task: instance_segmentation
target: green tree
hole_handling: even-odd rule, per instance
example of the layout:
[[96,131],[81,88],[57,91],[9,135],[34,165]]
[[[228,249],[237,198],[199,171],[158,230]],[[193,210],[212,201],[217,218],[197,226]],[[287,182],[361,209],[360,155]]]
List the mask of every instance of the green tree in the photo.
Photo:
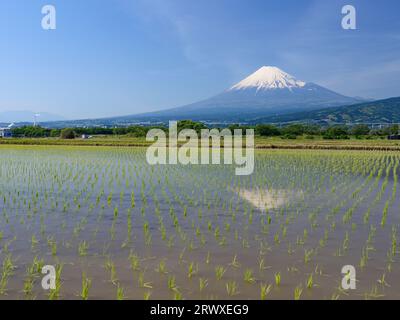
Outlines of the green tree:
[[56,129],[52,129],[50,132],[50,137],[59,137],[61,132],[60,130]]
[[133,126],[128,128],[128,132],[127,134],[132,137],[145,137],[148,131],[149,130],[145,128],[140,126]]
[[348,131],[347,127],[341,126],[332,126],[328,128],[327,128],[323,135],[323,138],[326,139],[348,139]]
[[200,122],[196,122],[191,120],[180,120],[182,121],[178,121],[177,126],[178,132],[179,132],[185,129],[193,129],[197,132],[200,132],[201,129],[205,129],[207,128],[204,124]]
[[392,125],[388,128],[389,134],[399,134],[399,125],[395,124],[397,125]]
[[306,131],[306,129],[304,125],[300,124],[293,124],[287,126],[282,129],[282,133],[285,135],[290,136],[296,136],[303,135]]
[[76,135],[73,129],[69,128],[64,128],[66,129],[62,129],[60,134],[60,138],[63,139],[75,139]]
[[24,137],[33,138],[48,137],[50,134],[50,130],[48,129],[43,128],[39,126],[25,126],[21,127],[13,128],[12,131],[13,135],[17,137]]
[[260,124],[255,127],[255,132],[261,136],[277,136],[281,134],[281,133],[278,128],[272,125]]
[[351,134],[355,135],[356,136],[361,136],[368,135],[370,133],[370,129],[367,125],[361,124],[357,124],[359,125],[355,125],[351,130]]

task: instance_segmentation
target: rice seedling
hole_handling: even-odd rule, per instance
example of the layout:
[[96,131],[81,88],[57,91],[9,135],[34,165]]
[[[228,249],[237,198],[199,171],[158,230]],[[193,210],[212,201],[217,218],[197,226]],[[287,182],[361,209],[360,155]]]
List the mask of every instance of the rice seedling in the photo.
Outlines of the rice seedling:
[[153,287],[152,288],[152,283],[150,282],[146,282],[144,278],[145,274],[145,272],[141,271],[140,273],[139,271],[138,279],[139,287],[142,288],[147,288],[152,289]]
[[178,290],[176,289],[175,288],[174,293],[173,300],[177,300],[178,301],[183,299],[182,293]]
[[268,269],[268,268],[269,267],[265,266],[265,262],[264,258],[259,258],[258,264],[260,272],[261,271]]
[[146,300],[150,300],[151,296],[151,292],[149,291],[147,291],[144,293],[143,300],[148,301]]
[[13,272],[16,267],[14,264],[12,260],[11,254],[8,254],[4,259],[3,261],[1,274],[0,283],[0,295],[4,295],[7,291],[7,287],[9,278],[13,273]]
[[226,271],[226,270],[227,269],[222,266],[217,266],[215,269],[216,278],[217,280],[221,280]]
[[226,289],[228,296],[232,296],[231,297],[236,295],[239,294],[238,290],[238,286],[236,282],[237,281],[230,281],[226,283]]
[[270,293],[272,289],[272,284],[261,284],[260,287],[260,299],[262,300],[266,300],[267,297]]
[[253,284],[256,280],[253,274],[253,271],[250,269],[246,269],[244,273],[244,281],[250,284]]
[[378,283],[383,286],[390,287],[390,285],[386,282],[385,278],[386,276],[387,275],[383,274],[380,279],[377,280]]
[[28,274],[25,280],[24,281],[23,292],[27,298],[29,298],[33,297],[33,292],[34,282],[34,277]]
[[232,261],[229,265],[236,268],[240,268],[240,265],[237,259],[237,255],[234,256]]
[[275,282],[276,286],[280,286],[281,282],[281,273],[279,272],[274,274]]
[[82,287],[81,291],[80,296],[83,300],[88,300],[90,287],[91,287],[92,280],[88,278],[87,277],[85,273],[83,273],[82,276]]
[[191,262],[188,267],[188,270],[187,275],[189,279],[193,277],[193,275],[197,273],[198,271],[198,265],[195,265],[194,262]]
[[306,287],[309,289],[313,288],[314,285],[313,274],[310,274],[310,275],[307,279],[306,283]]
[[33,251],[39,242],[36,238],[34,234],[33,234],[31,238],[31,250]]
[[82,257],[87,255],[87,253],[89,246],[87,242],[86,241],[82,241],[81,243],[80,241],[78,248],[78,252],[79,256],[81,256]]
[[171,290],[175,290],[177,286],[176,285],[176,280],[175,276],[169,276],[168,279],[168,288]]
[[132,250],[129,255],[130,266],[133,271],[138,271],[140,268],[140,260],[138,256],[132,253]]
[[207,252],[206,261],[205,259],[206,264],[209,264],[210,262],[211,257],[210,252]]
[[294,291],[294,300],[300,300],[303,290],[301,285],[299,286],[297,286]]
[[310,250],[305,250],[304,253],[304,262],[306,265],[309,261],[310,262],[312,254],[313,254],[314,250],[312,249]]
[[118,280],[117,277],[115,264],[108,256],[105,267],[110,273],[110,282],[116,285]]
[[61,278],[61,274],[63,269],[63,265],[62,264],[58,264],[55,269],[56,271],[55,283],[55,287],[54,289],[50,289],[50,293],[48,294],[49,300],[58,300],[60,297],[61,283],[62,285]]
[[156,271],[162,274],[164,274],[168,273],[166,267],[166,263],[164,259],[160,261],[158,267],[157,266]]
[[366,300],[373,299],[378,299],[384,297],[384,294],[379,293],[378,287],[375,284],[371,289],[370,291],[365,293],[364,296]]
[[204,290],[208,285],[208,280],[204,278],[199,278],[199,291],[201,292],[205,291]]
[[44,266],[44,262],[43,259],[41,259],[39,260],[37,256],[35,256],[31,265],[29,268],[29,273],[33,275],[35,275],[40,274],[43,266]]
[[128,297],[125,296],[125,292],[123,287],[118,283],[117,288],[117,300],[122,301],[120,300],[124,300]]
[[368,259],[368,250],[364,248],[362,250],[362,255],[360,260],[360,264],[359,264],[361,268],[362,268],[366,267]]

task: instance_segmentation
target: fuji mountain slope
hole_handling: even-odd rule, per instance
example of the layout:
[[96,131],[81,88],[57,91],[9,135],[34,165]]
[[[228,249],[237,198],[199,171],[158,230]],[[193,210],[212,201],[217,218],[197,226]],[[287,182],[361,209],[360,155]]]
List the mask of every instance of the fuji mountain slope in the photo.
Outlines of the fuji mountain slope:
[[345,96],[315,84],[302,81],[276,67],[264,66],[246,78],[220,94],[205,100],[188,105],[176,108],[133,116],[130,116],[136,119],[163,120],[172,120],[187,119],[209,121],[250,121],[257,118],[303,111],[307,111],[325,108],[358,103],[364,101],[359,99]]
[[284,115],[272,116],[258,119],[254,122],[271,123],[285,123],[292,122],[330,124],[341,123],[400,123],[400,97],[394,97],[392,98],[362,103],[346,106],[303,112],[298,112]]

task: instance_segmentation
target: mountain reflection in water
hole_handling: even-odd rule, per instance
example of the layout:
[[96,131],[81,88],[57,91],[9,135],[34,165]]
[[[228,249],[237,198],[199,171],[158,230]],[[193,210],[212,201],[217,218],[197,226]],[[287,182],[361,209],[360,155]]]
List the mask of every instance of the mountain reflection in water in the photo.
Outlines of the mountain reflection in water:
[[258,188],[253,190],[247,189],[241,189],[236,191],[239,196],[251,204],[258,209],[262,211],[279,208],[293,200],[299,199],[303,194],[303,192],[298,190],[280,189],[262,189]]

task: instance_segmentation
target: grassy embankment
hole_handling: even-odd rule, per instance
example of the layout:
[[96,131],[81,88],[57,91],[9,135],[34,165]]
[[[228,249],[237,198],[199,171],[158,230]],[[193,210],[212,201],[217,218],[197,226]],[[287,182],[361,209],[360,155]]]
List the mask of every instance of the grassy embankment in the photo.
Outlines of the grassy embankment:
[[[381,139],[358,139],[354,138],[346,140],[325,140],[320,137],[315,137],[315,139],[308,139],[301,137],[294,139],[283,139],[278,137],[270,138],[257,136],[255,139],[255,146],[259,149],[271,149],[275,148],[290,149],[314,149],[357,150],[385,150],[400,151],[400,141]],[[0,144],[5,145],[49,145],[94,146],[139,147],[145,147],[153,144],[144,138],[137,138],[122,136],[100,136],[85,140],[80,139],[68,140],[64,140],[57,138],[22,138],[0,139]]]

